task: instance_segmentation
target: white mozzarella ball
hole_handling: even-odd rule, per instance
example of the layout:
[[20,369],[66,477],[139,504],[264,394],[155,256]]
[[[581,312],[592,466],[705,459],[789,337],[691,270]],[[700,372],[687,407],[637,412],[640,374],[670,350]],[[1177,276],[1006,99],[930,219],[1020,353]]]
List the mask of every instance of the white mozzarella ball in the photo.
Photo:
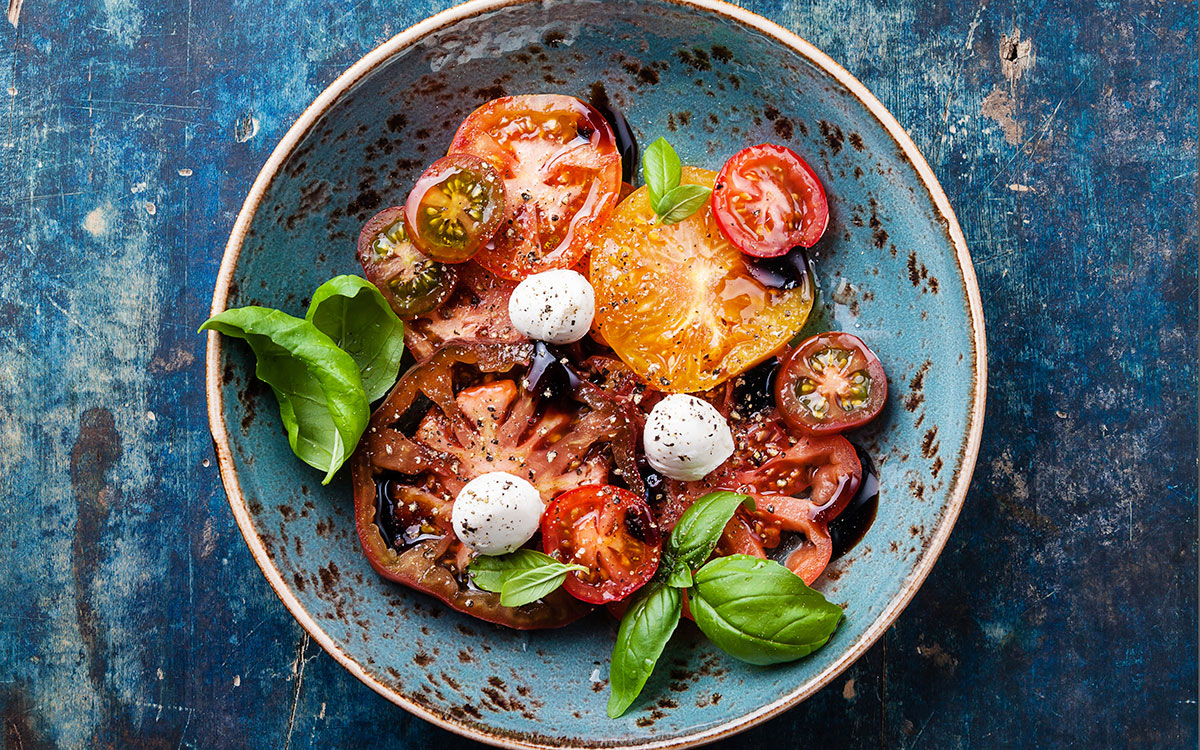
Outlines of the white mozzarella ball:
[[683,481],[693,481],[701,479],[718,467],[733,454],[734,446],[733,436],[727,421],[711,404],[698,398],[684,394],[672,394],[656,404],[647,419],[643,434],[644,448],[647,460],[654,469],[670,478]]
[[593,288],[584,276],[573,270],[557,269],[531,275],[519,283],[509,299],[509,316],[514,328],[528,338],[555,344],[571,343],[582,339],[590,330],[595,312],[595,297]]
[[544,507],[538,491],[525,479],[503,472],[492,472],[477,477],[466,484],[459,492],[452,506],[452,521],[455,532],[461,541],[481,555],[502,555],[518,549],[537,532]]

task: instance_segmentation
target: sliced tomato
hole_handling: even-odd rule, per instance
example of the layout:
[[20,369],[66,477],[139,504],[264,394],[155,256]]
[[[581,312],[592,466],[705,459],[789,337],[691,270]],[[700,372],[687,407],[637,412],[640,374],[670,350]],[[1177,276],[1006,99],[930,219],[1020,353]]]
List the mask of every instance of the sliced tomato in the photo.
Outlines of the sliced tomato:
[[465,572],[471,553],[454,535],[450,521],[454,499],[465,482],[489,471],[506,470],[530,480],[546,500],[583,483],[605,483],[613,466],[637,473],[633,455],[636,442],[636,425],[630,422],[620,401],[590,384],[583,384],[574,399],[540,400],[519,386],[529,362],[532,345],[459,340],[442,346],[405,374],[375,413],[352,459],[357,532],[368,562],[383,577],[434,595],[459,611],[519,629],[557,627],[582,616],[590,609],[565,592],[552,593],[539,602],[514,608],[500,605],[499,595],[474,588]]
[[721,232],[740,250],[755,257],[777,257],[797,246],[810,247],[822,236],[828,222],[828,206],[823,188],[814,171],[799,155],[784,146],[761,144],[740,150],[720,170],[711,198],[712,209]]
[[451,296],[437,308],[417,316],[406,322],[404,337],[407,348],[419,360],[426,357],[442,344],[459,339],[483,339],[515,343],[525,341],[525,337],[512,326],[508,312],[508,302],[516,283],[496,277],[472,261],[458,266],[445,266],[460,274],[461,280]]
[[458,275],[454,268],[431,259],[419,251],[412,243],[404,223],[404,207],[385,208],[369,220],[361,230],[357,245],[357,256],[363,268],[365,277],[376,286],[399,317],[406,318],[431,311],[443,303],[453,291]]
[[650,580],[657,569],[661,554],[661,533],[645,500],[631,491],[611,485],[580,486],[557,497],[546,509],[541,525],[544,551],[564,563],[580,564],[588,568],[588,573],[576,572],[567,576],[563,586],[573,596],[588,603],[601,604],[624,599]]
[[514,280],[552,268],[571,268],[581,259],[592,236],[607,219],[616,205],[621,183],[621,158],[610,126],[597,110],[573,97],[558,95],[525,95],[494,99],[474,111],[460,126],[448,152],[472,154],[491,164],[504,179],[509,208],[496,236],[478,253],[478,261],[497,275]]
[[794,501],[790,497],[752,493],[758,508],[752,512],[755,537],[765,540],[762,546],[776,550],[787,540],[786,556],[781,561],[809,585],[817,580],[831,560],[833,545],[827,522],[811,516],[806,507],[788,507],[787,501]]
[[726,525],[714,551],[714,556],[726,556],[736,554],[743,554],[761,558],[766,558],[765,548],[772,545],[765,544],[763,537],[756,529],[753,521],[745,510],[740,508]]
[[772,501],[771,514],[788,517],[806,517],[827,522],[837,517],[853,497],[861,484],[862,467],[853,445],[838,434],[824,437],[802,437],[783,452],[768,459],[757,467],[737,472],[732,481],[745,490],[780,498]]
[[505,216],[506,200],[504,183],[492,165],[470,154],[453,154],[436,161],[418,179],[405,205],[405,224],[414,245],[428,256],[440,262],[457,263],[467,260],[492,238]]
[[[657,224],[645,186],[626,198],[592,247],[590,279],[596,294],[596,320],[604,341],[653,388],[669,392],[705,391],[751,368],[777,351],[804,325],[813,304],[813,286],[809,274],[791,288],[768,287],[753,274],[746,258],[718,231],[711,210],[705,207],[684,221],[670,225]],[[713,186],[714,172],[684,167],[682,183]]]
[[835,433],[863,425],[876,417],[884,406],[887,396],[887,382],[883,367],[877,356],[858,337],[842,332],[826,332],[805,340],[788,355],[781,366],[775,385],[776,400],[784,416],[793,427],[805,433],[816,435]]

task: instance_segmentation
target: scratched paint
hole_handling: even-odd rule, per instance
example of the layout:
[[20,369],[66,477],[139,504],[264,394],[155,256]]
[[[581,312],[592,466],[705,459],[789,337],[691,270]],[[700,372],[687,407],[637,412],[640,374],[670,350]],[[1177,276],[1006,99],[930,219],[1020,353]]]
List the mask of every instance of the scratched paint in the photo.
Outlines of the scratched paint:
[[[743,3],[809,38],[867,84],[908,129],[945,186],[970,242],[984,295],[992,356],[988,425],[974,488],[949,547],[915,601],[880,644],[835,683],[800,708],[724,746],[776,742],[780,736],[833,745],[1012,746],[1196,746],[1196,273],[1197,25],[1194,5],[1136,1],[1115,6],[1057,0],[1021,4],[759,0]],[[68,4],[10,0],[0,48],[0,321],[0,567],[7,583],[0,604],[0,742],[6,747],[164,746],[333,747],[374,743],[384,733],[401,747],[470,747],[382,701],[309,642],[265,585],[233,526],[212,460],[202,398],[202,340],[192,333],[205,315],[222,244],[255,172],[295,116],[337,73],[384,39],[447,3],[362,3],[93,0]],[[237,126],[247,114],[259,123],[253,137],[239,143]],[[73,483],[72,455],[92,460]],[[1142,468],[1159,454],[1173,458],[1153,473]],[[984,103],[1003,90],[1004,114]],[[1016,58],[1001,55],[1020,30]]]

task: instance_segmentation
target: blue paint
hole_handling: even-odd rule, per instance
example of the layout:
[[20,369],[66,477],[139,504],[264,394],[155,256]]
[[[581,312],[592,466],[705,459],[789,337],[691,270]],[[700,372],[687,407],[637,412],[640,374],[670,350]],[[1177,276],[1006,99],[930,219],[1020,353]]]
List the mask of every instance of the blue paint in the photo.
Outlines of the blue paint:
[[[886,638],[829,688],[779,719],[725,744],[800,741],[838,745],[947,746],[1196,745],[1196,263],[1197,21],[1192,5],[1137,2],[1108,7],[1058,0],[1010,7],[859,0],[745,2],[813,42],[859,77],[908,128],[949,194],[970,243],[983,289],[991,355],[988,425],[974,487],[950,543],[926,585]],[[0,22],[0,237],[5,270],[0,287],[0,471],[4,492],[0,564],[7,585],[0,609],[0,705],[7,746],[128,746],[137,737],[171,746],[328,747],[389,740],[398,746],[470,746],[379,699],[305,638],[259,574],[234,526],[214,467],[205,419],[199,337],[224,240],[252,178],[288,125],[332,78],[376,44],[447,3],[334,5],[312,1],[213,3],[48,3],[26,0],[17,29]],[[71,481],[71,455],[92,408],[110,410],[123,451],[93,487]],[[1017,77],[1000,41],[1018,28],[1032,44],[1032,63]],[[1141,470],[1157,454],[1174,459],[1151,473]]]

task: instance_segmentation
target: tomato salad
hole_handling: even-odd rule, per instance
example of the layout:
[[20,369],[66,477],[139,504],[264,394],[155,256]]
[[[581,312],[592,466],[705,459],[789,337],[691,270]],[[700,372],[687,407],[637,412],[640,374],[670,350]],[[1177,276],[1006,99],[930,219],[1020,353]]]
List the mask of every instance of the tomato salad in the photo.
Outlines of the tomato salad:
[[[380,307],[398,317],[411,363],[359,429],[357,443],[343,436],[314,460],[293,440],[298,456],[332,474],[347,457],[352,470],[357,531],[366,559],[381,576],[435,596],[457,610],[512,629],[563,627],[601,606],[622,619],[610,669],[609,715],[618,716],[632,704],[681,617],[690,617],[715,644],[738,658],[762,664],[798,659],[827,642],[843,613],[811,587],[830,562],[843,513],[862,528],[863,492],[875,486],[862,454],[842,434],[877,418],[888,396],[883,366],[865,342],[848,333],[830,332],[799,340],[817,294],[806,249],[819,241],[830,215],[822,183],[801,156],[783,145],[759,144],[737,151],[717,172],[685,165],[663,138],[644,149],[640,187],[634,188],[636,144],[620,142],[606,114],[569,95],[531,95],[496,98],[471,113],[449,141],[448,153],[418,178],[409,196],[365,222],[356,254]],[[350,350],[363,375],[400,369],[399,357],[363,363],[363,341]],[[209,326],[251,341],[262,331],[225,315]],[[271,340],[299,356],[313,357],[281,334]],[[286,389],[273,383],[287,423]]]

